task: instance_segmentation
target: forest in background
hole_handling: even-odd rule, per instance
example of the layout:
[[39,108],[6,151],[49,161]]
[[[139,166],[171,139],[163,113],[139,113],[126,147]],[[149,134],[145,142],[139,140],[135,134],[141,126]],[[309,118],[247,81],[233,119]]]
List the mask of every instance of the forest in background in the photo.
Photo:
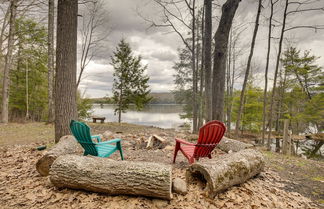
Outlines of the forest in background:
[[[174,80],[176,87],[173,93],[176,103],[185,104],[186,117],[192,120],[193,131],[197,132],[199,127],[206,121],[217,119],[226,123],[228,130],[237,136],[245,131],[262,134],[261,144],[272,137],[270,130],[282,134],[284,120],[289,118],[289,129],[295,134],[323,131],[324,117],[323,68],[317,64],[318,55],[309,50],[300,50],[296,40],[291,40],[289,35],[305,30],[322,31],[323,25],[301,25],[293,21],[295,17],[323,12],[324,5],[317,1],[301,1],[297,3],[290,0],[260,0],[251,5],[253,15],[249,23],[236,17],[236,11],[240,4],[240,0],[215,1],[165,1],[155,0],[151,1],[160,9],[160,15],[155,18],[143,17],[148,26],[169,28],[171,32],[176,33],[183,44],[178,50],[178,60],[174,65]],[[66,75],[57,73],[61,65],[55,58],[54,52],[65,40],[58,38],[55,44],[55,1],[30,0],[30,1],[11,0],[1,4],[0,65],[2,112],[2,121],[52,121],[66,103],[65,96],[69,95],[70,90],[78,87],[89,62],[96,56],[96,50],[100,49],[100,43],[110,34],[101,34],[96,31],[105,20],[104,13],[101,9],[104,2],[99,0],[91,1],[80,1],[77,9],[84,18],[79,21],[79,32],[81,44],[78,45],[78,71],[70,73],[72,83],[75,75],[76,86],[67,88],[63,91],[57,91],[57,106],[53,106],[55,94],[54,76],[59,84],[62,78],[69,79]],[[71,100],[74,96],[67,97],[71,105],[76,103],[80,118],[91,108],[91,100],[84,98],[84,93],[78,91],[75,102]],[[260,40],[267,40],[263,52],[267,59],[261,60],[254,59],[254,51]],[[249,42],[242,41],[247,31],[251,32]],[[258,33],[260,25],[268,29],[267,33]],[[154,102],[167,101],[166,97],[160,95]],[[48,13],[44,14],[38,11],[48,9]],[[64,25],[57,19],[58,26]],[[71,69],[77,66],[72,62]],[[64,15],[56,17],[64,19]],[[58,113],[52,112],[56,108]],[[72,108],[70,112],[74,116]]]

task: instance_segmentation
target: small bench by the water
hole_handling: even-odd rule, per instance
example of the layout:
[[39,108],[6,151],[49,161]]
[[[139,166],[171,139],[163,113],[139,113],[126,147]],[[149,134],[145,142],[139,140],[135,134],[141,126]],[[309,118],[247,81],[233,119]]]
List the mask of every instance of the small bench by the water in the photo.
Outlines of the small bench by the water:
[[96,123],[97,120],[100,120],[101,123],[104,123],[105,117],[92,117],[93,121],[93,123]]

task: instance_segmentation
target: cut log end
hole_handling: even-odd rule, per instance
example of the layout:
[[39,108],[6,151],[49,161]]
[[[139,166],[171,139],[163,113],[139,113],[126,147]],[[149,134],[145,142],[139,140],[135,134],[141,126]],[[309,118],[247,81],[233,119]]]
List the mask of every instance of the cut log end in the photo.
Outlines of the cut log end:
[[36,169],[41,176],[45,176],[49,175],[49,170],[52,164],[55,160],[58,157],[62,155],[69,154],[80,154],[84,151],[83,150],[79,143],[77,142],[73,136],[67,135],[69,136],[63,136],[59,141],[52,149],[48,151],[37,161],[36,165]]
[[216,196],[216,194],[227,189],[232,186],[243,183],[249,179],[255,176],[261,172],[264,168],[264,160],[263,155],[259,152],[255,150],[250,149],[246,149],[233,154],[230,154],[221,156],[221,159],[212,160],[202,163],[197,163],[193,164],[188,168],[186,174],[188,182],[194,177],[198,176],[201,180],[206,182],[207,192],[208,190],[208,195],[212,198]]

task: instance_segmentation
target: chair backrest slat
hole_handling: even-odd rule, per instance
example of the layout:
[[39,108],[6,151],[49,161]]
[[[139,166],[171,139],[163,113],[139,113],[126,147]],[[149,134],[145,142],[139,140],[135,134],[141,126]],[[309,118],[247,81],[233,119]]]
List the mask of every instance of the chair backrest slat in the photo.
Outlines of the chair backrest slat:
[[85,155],[89,154],[92,155],[97,156],[98,154],[94,144],[92,140],[90,132],[90,128],[84,123],[72,120],[70,124],[70,129],[72,133],[76,139],[81,145],[84,149],[85,151]]
[[222,138],[226,130],[225,126],[222,122],[214,120],[209,122],[200,128],[199,134],[199,138],[194,151],[194,156],[195,158],[204,157],[208,156],[220,141]]

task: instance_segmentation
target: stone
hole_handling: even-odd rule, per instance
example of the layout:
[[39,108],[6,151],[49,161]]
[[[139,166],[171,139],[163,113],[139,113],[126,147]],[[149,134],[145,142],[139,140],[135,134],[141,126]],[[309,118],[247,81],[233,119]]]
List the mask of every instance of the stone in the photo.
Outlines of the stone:
[[174,149],[174,147],[169,145],[167,145],[164,149],[168,151],[173,151]]
[[163,208],[164,208],[168,206],[168,201],[157,199],[153,199],[152,202],[156,207],[156,208],[160,208],[158,209]]
[[114,133],[108,130],[106,131],[102,134],[104,139],[109,140],[113,139],[114,137]]
[[187,186],[185,181],[179,178],[175,178],[172,182],[173,193],[174,192],[180,194],[186,194],[187,192]]

